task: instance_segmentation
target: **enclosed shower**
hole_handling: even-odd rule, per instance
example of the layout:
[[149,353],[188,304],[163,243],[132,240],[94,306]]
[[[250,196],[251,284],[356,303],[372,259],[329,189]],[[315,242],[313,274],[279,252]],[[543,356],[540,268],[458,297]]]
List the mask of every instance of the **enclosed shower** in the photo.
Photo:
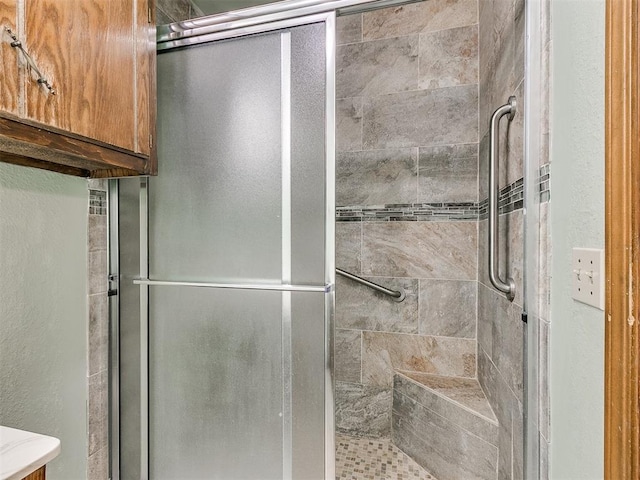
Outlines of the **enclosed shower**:
[[539,165],[541,107],[530,99],[540,88],[540,79],[524,75],[540,62],[540,2],[517,0],[427,0],[421,1],[289,0],[158,27],[158,177],[111,181],[111,299],[111,478],[116,479],[480,479],[538,479],[540,433],[538,335],[540,241],[538,211],[545,200],[545,164]]

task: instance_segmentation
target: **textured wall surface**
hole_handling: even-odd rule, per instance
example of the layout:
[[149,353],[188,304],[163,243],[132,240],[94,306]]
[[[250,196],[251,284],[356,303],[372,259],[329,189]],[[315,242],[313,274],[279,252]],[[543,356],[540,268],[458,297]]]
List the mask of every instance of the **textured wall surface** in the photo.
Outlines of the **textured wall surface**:
[[0,313],[0,424],[54,436],[61,439],[62,452],[47,468],[47,477],[53,480],[82,479],[86,476],[87,454],[87,255],[87,191],[86,180],[19,166],[0,164]]
[[550,479],[602,479],[604,468],[604,312],[571,299],[572,247],[604,248],[604,41],[605,0],[552,1],[553,74],[552,129],[553,200],[550,214],[553,239],[553,258],[551,266],[551,408]]

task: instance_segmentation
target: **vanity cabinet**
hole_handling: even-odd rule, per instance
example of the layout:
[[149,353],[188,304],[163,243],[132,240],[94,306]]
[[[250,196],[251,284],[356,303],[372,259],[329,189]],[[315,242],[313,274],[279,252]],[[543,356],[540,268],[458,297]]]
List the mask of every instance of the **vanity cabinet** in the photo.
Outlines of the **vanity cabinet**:
[[2,37],[0,53],[0,160],[57,171],[68,174],[98,178],[118,176],[156,174],[156,164],[154,144],[155,128],[155,6],[152,0],[0,0],[0,25]]

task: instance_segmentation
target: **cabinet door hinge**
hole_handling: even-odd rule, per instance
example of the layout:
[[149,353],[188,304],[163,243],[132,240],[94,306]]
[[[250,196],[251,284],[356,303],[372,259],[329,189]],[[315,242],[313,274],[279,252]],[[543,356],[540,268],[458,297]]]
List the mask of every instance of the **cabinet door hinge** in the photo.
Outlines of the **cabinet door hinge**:
[[151,24],[152,22],[152,10],[150,6],[148,8],[148,23]]
[[153,149],[153,136],[151,135],[149,135],[149,148],[152,149]]

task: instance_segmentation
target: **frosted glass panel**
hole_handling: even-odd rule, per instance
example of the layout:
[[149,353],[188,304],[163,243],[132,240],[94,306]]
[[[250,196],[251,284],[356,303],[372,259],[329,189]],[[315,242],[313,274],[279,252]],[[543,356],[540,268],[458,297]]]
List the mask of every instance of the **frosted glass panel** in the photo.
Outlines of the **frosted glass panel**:
[[282,358],[282,293],[181,287],[152,287],[150,294],[150,466],[151,478],[158,480],[215,479],[243,479],[282,480]]
[[251,279],[280,279],[282,269],[281,184],[281,88],[280,33],[273,33],[238,40],[218,42],[161,54],[158,58],[159,102],[158,138],[159,144],[159,176],[150,180],[150,278],[170,278],[174,280]]
[[[171,284],[149,286],[125,306],[132,336],[124,342],[128,367],[140,368],[145,339],[140,334],[140,316],[145,322],[145,295],[148,288],[149,414],[149,479],[154,480],[218,479],[223,480],[324,479],[326,457],[334,454],[325,448],[334,431],[327,431],[326,411],[331,411],[332,393],[327,391],[327,331],[332,310],[333,293],[287,292],[184,286],[179,282],[310,285],[324,289],[326,264],[333,265],[325,249],[326,178],[335,174],[326,170],[326,24],[318,23],[251,36],[162,52],[158,57],[158,130],[159,176],[148,179],[148,278]],[[122,456],[122,479],[140,478],[146,468],[143,428],[146,404],[136,414],[145,393],[146,381],[131,389],[132,380],[143,378],[146,372],[125,374],[120,407],[132,424],[123,427],[123,447],[132,449]],[[139,245],[145,234],[145,223],[141,230],[122,229],[128,245]],[[138,259],[120,259],[132,264],[122,271],[136,272]],[[136,302],[143,302],[141,315],[135,316]],[[135,212],[135,202],[129,201],[125,207]],[[136,288],[131,277],[124,289]]]
[[323,283],[324,279],[325,203],[325,182],[320,180],[326,177],[325,166],[326,151],[325,144],[325,88],[326,42],[324,36],[325,24],[312,24],[293,30],[291,35],[292,79],[291,85],[292,137],[292,170],[292,278],[295,283]]
[[[325,360],[324,356],[325,340],[325,303],[327,295],[319,293],[292,293],[292,326],[291,331],[292,345],[293,397],[293,432],[293,478],[297,480],[315,480],[324,478],[324,443],[325,428],[324,409],[325,403],[324,388]],[[334,432],[326,432],[328,436]]]

